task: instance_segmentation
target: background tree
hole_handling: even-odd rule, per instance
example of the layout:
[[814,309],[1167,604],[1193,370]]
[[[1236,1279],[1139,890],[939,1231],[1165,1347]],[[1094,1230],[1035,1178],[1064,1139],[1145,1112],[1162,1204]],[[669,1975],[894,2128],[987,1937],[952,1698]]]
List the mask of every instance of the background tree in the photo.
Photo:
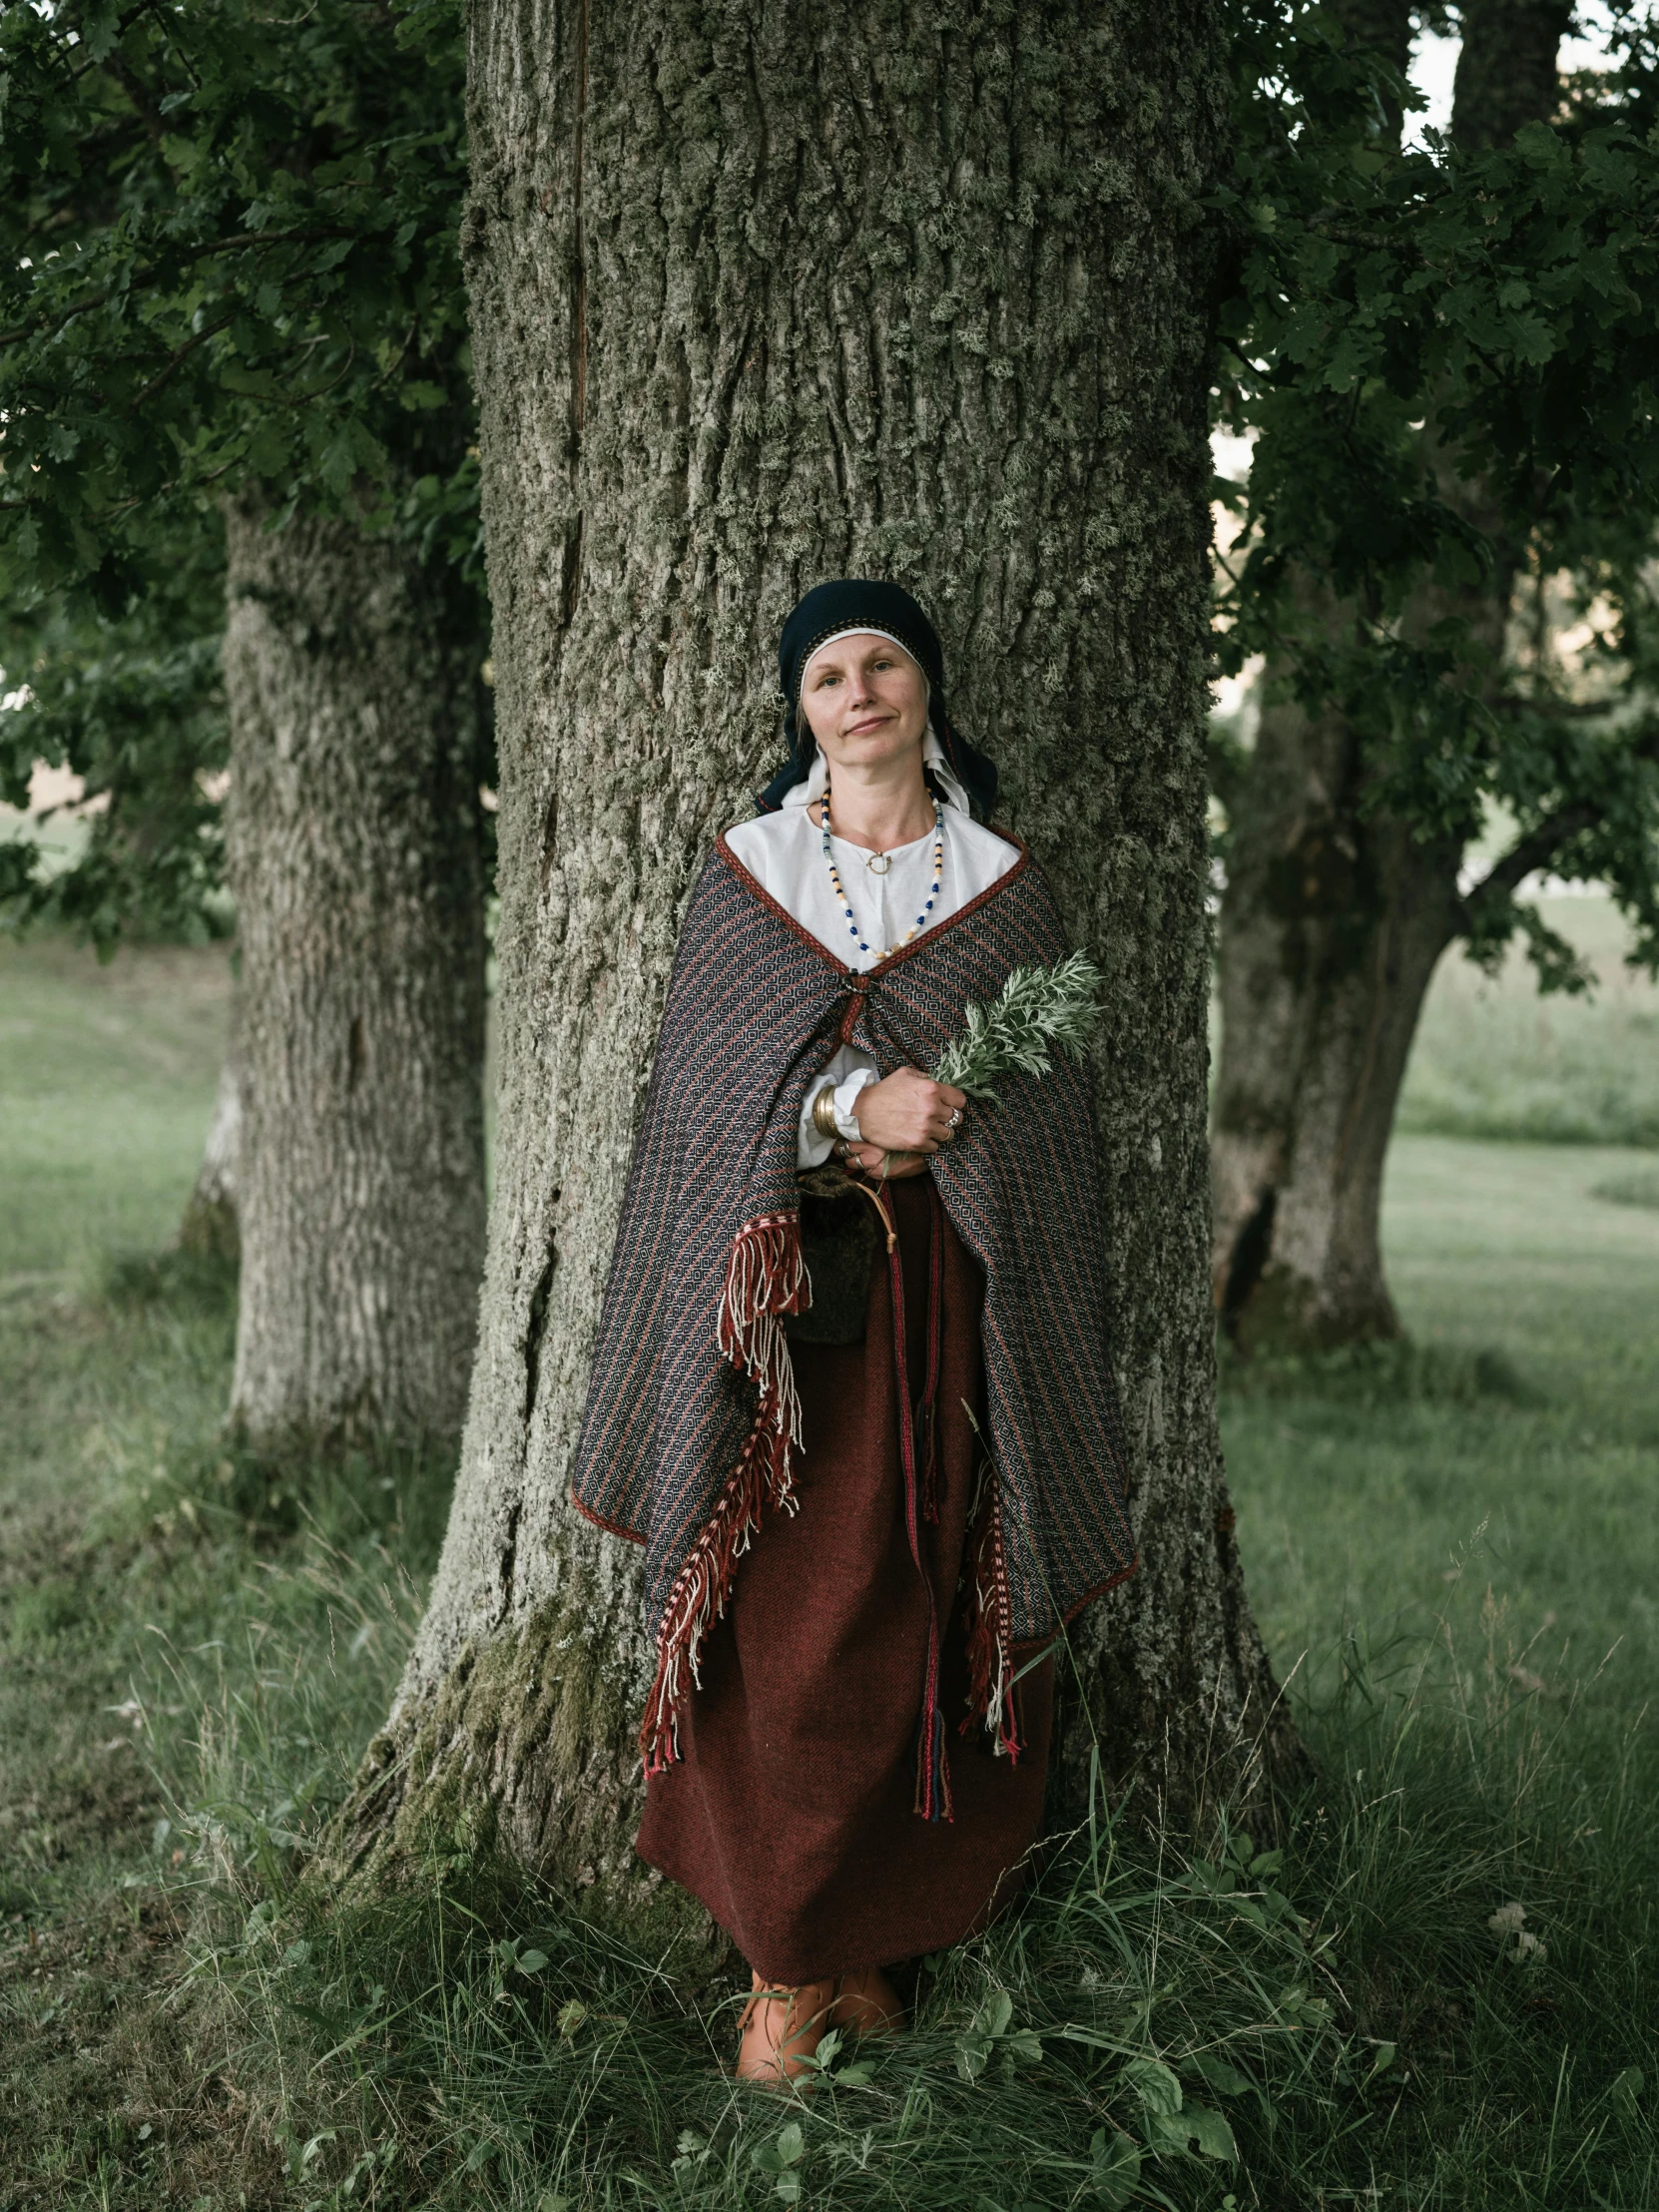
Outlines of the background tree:
[[[124,937],[203,941],[230,932],[222,815],[230,739],[221,669],[225,592],[220,534],[187,515],[159,528],[153,574],[122,615],[111,617],[71,589],[0,607],[0,670],[11,671],[0,715],[0,788],[16,801],[28,797],[36,763],[71,772],[80,782],[79,799],[34,815],[38,830],[22,830],[0,844],[0,915],[12,930],[52,925],[88,939],[107,957]],[[180,1243],[193,1252],[234,1262],[238,1248],[235,1193],[240,1111],[234,1001],[231,1032],[202,1169],[180,1224]],[[61,811],[75,824],[80,846],[48,845]]]
[[[225,671],[231,759],[231,875],[241,924],[242,1300],[235,1409],[256,1436],[373,1427],[452,1432],[460,1421],[482,1231],[481,1068],[483,937],[478,788],[488,757],[481,597],[468,560],[476,494],[455,229],[463,171],[458,28],[450,11],[331,3],[289,22],[251,8],[128,12],[75,0],[49,13],[12,9],[0,23],[6,79],[0,399],[6,495],[0,502],[0,583],[18,604],[158,627],[167,613],[155,581],[187,528],[227,577],[233,650]],[[53,902],[13,859],[11,889],[21,905]],[[208,866],[208,838],[175,845]],[[66,743],[69,766],[98,765]],[[25,765],[14,735],[11,785]]]
[[651,1671],[635,1552],[575,1517],[565,1494],[593,1332],[682,904],[716,830],[745,813],[779,742],[769,673],[779,622],[801,589],[829,574],[895,574],[918,588],[942,622],[962,719],[1002,764],[1006,821],[1029,839],[1109,981],[1098,1090],[1117,1343],[1145,1567],[1070,1630],[1077,1686],[1061,1718],[1055,1789],[1065,1815],[1084,1803],[1092,1755],[1183,1802],[1290,1742],[1244,1592],[1216,1438],[1206,1256],[1204,666],[1208,612],[1205,402],[1215,236],[1201,204],[1223,148],[1228,92],[1220,15],[1209,3],[972,7],[943,18],[882,6],[582,8],[535,20],[488,0],[472,20],[472,190],[464,233],[477,356],[501,722],[501,1134],[477,1368],[457,1495],[422,1634],[391,1725],[372,1749],[352,1815],[359,1840],[415,1848],[496,1837],[534,1866],[612,1895],[643,1879],[630,1850],[639,1799],[638,1711]]
[[72,771],[84,789],[72,812],[83,833],[78,852],[46,852],[28,832],[0,841],[0,913],[12,928],[51,924],[83,935],[107,953],[127,930],[200,942],[227,929],[219,793],[230,749],[219,657],[224,610],[223,569],[214,540],[192,522],[158,534],[157,574],[122,615],[107,617],[79,596],[57,593],[0,607],[0,664],[7,690],[0,711],[0,772],[8,801],[24,805],[36,761]]
[[[1220,952],[1224,1036],[1215,1110],[1214,1291],[1226,1326],[1243,1346],[1331,1344],[1396,1333],[1377,1236],[1382,1165],[1411,1040],[1434,964],[1457,939],[1488,965],[1523,931],[1546,987],[1582,983],[1577,961],[1515,893],[1535,868],[1611,883],[1653,958],[1659,793],[1651,696],[1635,645],[1655,494],[1652,217],[1659,167],[1641,132],[1647,76],[1639,58],[1606,88],[1581,86],[1563,120],[1556,54],[1570,11],[1547,0],[1472,0],[1463,9],[1451,142],[1400,156],[1393,141],[1409,10],[1366,9],[1369,69],[1322,45],[1321,19],[1284,19],[1282,65],[1299,98],[1260,106],[1237,203],[1250,240],[1235,307],[1228,408],[1260,433],[1242,514],[1249,533],[1228,579],[1225,666],[1267,654],[1263,717],[1252,754],[1222,749],[1217,774],[1229,821]],[[1597,704],[1568,696],[1544,661],[1518,670],[1504,644],[1516,588],[1535,594],[1563,568],[1604,599],[1627,655]],[[1511,844],[1470,890],[1460,872],[1493,801],[1514,821]]]

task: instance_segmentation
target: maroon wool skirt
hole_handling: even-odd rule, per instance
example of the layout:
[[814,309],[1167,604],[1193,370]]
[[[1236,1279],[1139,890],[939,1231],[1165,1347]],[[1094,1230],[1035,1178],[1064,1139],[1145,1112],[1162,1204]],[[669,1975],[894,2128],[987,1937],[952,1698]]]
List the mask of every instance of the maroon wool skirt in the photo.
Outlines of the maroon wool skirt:
[[[941,1628],[940,1681],[954,1818],[929,1823],[915,1814],[915,1750],[929,1645],[930,1599],[907,1537],[890,1279],[884,1253],[872,1269],[863,1345],[792,1345],[804,1439],[796,1460],[797,1514],[771,1516],[738,1566],[726,1614],[709,1635],[680,1735],[682,1760],[652,1778],[636,1847],[641,1857],[698,1898],[766,1980],[794,1985],[942,1948],[978,1929],[1013,1896],[1040,1824],[1050,1736],[1053,1662],[1035,1667],[1016,1687],[1023,1752],[1017,1762],[992,1755],[982,1725],[960,1736],[969,1685],[959,1591],[979,1447],[966,1406],[985,1429],[980,1334],[983,1275],[940,1209],[939,1377],[937,1406],[937,1522],[919,1521],[922,1558]],[[890,1183],[902,1260],[906,1362],[911,1378],[925,1371],[932,1193],[929,1177]]]

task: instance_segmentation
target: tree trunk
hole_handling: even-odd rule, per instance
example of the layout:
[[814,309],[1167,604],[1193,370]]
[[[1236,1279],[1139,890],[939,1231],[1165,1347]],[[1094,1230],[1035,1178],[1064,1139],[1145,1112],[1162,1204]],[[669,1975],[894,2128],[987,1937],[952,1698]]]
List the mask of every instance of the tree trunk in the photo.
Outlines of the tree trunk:
[[1098,1098],[1119,1373],[1133,1448],[1142,1573],[1071,1628],[1082,1691],[1066,1703],[1055,1771],[1060,1818],[1083,1803],[1094,1736],[1111,1780],[1137,1772],[1188,1805],[1257,1757],[1274,1690],[1244,1594],[1214,1426],[1212,1324],[1206,1292],[1204,672],[1207,625],[1206,297],[1213,246],[1200,213],[1226,102],[1219,8],[1110,0],[958,12],[947,31],[893,5],[555,7],[537,15],[481,0],[472,28],[473,195],[463,234],[472,287],[500,714],[501,1137],[476,1377],[457,1495],[429,1610],[390,1725],[370,1752],[350,1816],[358,1846],[495,1841],[551,1877],[642,1913],[653,1888],[630,1851],[643,1789],[635,1733],[652,1666],[635,1550],[575,1517],[565,1496],[593,1336],[683,900],[716,830],[744,815],[778,748],[774,641],[797,594],[833,574],[889,574],[917,588],[944,630],[954,712],[1001,762],[1005,821],[1027,836],[1109,982]]
[[[1440,954],[1466,927],[1458,886],[1464,839],[1446,834],[1419,840],[1402,819],[1364,807],[1370,778],[1364,738],[1335,707],[1312,717],[1289,697],[1288,671],[1269,666],[1256,749],[1231,798],[1228,881],[1222,904],[1218,965],[1223,1031],[1213,1131],[1212,1289],[1224,1328],[1242,1350],[1310,1350],[1396,1336],[1400,1327],[1384,1280],[1379,1232],[1382,1172],[1398,1096],[1423,1000]],[[1464,6],[1452,133],[1468,147],[1505,142],[1527,120],[1549,115],[1556,98],[1555,50],[1570,11],[1553,0],[1487,0]],[[1460,512],[1494,547],[1494,572],[1481,588],[1420,587],[1404,619],[1408,634],[1425,637],[1448,616],[1464,623],[1485,667],[1477,681],[1499,685],[1511,591],[1520,558],[1485,487],[1457,474],[1457,451],[1439,441],[1431,419],[1421,434],[1428,488]],[[1398,66],[1411,11],[1386,0],[1349,0],[1347,13]],[[1317,584],[1303,580],[1305,600],[1333,636],[1354,620],[1353,608],[1321,601]]]
[[482,1068],[485,955],[478,825],[479,639],[456,632],[441,593],[403,548],[341,524],[298,519],[272,533],[258,509],[239,505],[228,516],[229,610],[225,662],[232,731],[230,863],[241,937],[241,1296],[232,1415],[256,1439],[455,1436],[464,1413],[483,1246]]
[[1571,24],[1572,0],[1463,0],[1458,12],[1461,40],[1454,82],[1451,134],[1457,145],[1472,150],[1506,145],[1527,122],[1551,120],[1560,101],[1558,49]]
[[241,1255],[238,1216],[239,1161],[241,1138],[240,988],[233,988],[230,1026],[217,1089],[214,1113],[205,1146],[203,1162],[182,1218],[177,1240],[181,1250],[203,1257],[235,1264]]
[[1293,702],[1269,700],[1235,807],[1218,959],[1224,1042],[1213,1118],[1214,1294],[1226,1328],[1243,1350],[1315,1348],[1397,1335],[1398,1323],[1382,1274],[1379,1230],[1382,1168],[1412,1036],[1434,965],[1459,926],[1457,841],[1418,842],[1397,819],[1362,811],[1364,766],[1357,737],[1338,713],[1312,718]]

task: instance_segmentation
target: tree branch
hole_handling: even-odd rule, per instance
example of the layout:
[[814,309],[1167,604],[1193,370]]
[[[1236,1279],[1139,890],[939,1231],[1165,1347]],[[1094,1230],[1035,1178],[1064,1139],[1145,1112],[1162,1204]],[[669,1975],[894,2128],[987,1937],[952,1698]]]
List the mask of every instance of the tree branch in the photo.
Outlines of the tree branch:
[[1578,802],[1566,807],[1521,837],[1489,870],[1461,902],[1466,934],[1480,907],[1511,896],[1528,874],[1547,863],[1568,839],[1599,822],[1602,810],[1588,802]]
[[199,346],[221,333],[236,318],[232,315],[227,315],[196,333],[176,350],[157,374],[128,404],[131,410],[136,412],[162,387],[189,354]]
[[1491,701],[1492,712],[1514,717],[1532,713],[1548,723],[1605,720],[1626,703],[1623,699],[1612,698],[1600,701],[1534,700],[1518,694],[1506,694]]
[[[280,232],[254,232],[209,242],[183,253],[181,259],[188,261],[281,245],[323,243],[343,238],[358,239],[366,236],[342,225]],[[0,345],[13,345],[32,337],[54,335],[77,316],[106,303],[117,295],[113,284],[102,291],[57,312],[56,320],[49,314],[0,331]],[[155,271],[140,271],[126,277],[126,289],[148,287],[160,280]]]

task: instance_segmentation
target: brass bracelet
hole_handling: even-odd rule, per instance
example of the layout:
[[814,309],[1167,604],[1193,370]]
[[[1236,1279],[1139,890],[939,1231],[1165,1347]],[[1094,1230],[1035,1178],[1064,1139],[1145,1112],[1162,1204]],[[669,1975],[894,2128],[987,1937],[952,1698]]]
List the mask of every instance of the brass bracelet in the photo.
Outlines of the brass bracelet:
[[833,1139],[841,1135],[833,1113],[835,1085],[830,1082],[824,1086],[816,1096],[812,1111],[812,1119],[815,1128],[820,1135]]

